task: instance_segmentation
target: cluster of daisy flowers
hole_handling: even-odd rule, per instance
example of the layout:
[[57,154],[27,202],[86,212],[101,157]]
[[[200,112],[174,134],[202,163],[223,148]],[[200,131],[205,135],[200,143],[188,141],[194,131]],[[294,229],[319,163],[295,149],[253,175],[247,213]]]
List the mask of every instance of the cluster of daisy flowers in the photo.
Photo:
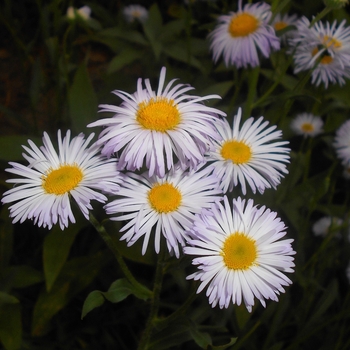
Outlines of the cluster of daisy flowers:
[[198,292],[207,287],[207,295],[212,306],[227,307],[232,303],[245,305],[251,312],[256,297],[265,307],[265,299],[277,300],[278,296],[292,282],[285,274],[294,270],[292,239],[282,239],[286,234],[286,227],[277,214],[264,206],[260,207],[239,196],[230,201],[228,191],[247,193],[247,186],[254,192],[263,193],[266,188],[276,188],[287,171],[289,156],[288,142],[281,140],[282,134],[261,117],[256,120],[252,117],[241,123],[241,109],[234,118],[232,128],[225,118],[226,114],[218,109],[204,105],[207,100],[221,98],[217,95],[198,96],[187,93],[194,88],[190,85],[176,84],[174,79],[165,85],[166,69],[162,67],[157,89],[153,89],[149,79],[138,79],[136,92],[132,94],[119,90],[112,92],[123,100],[120,105],[101,105],[101,111],[114,113],[112,117],[98,120],[87,126],[103,128],[96,142],[89,146],[94,134],[86,138],[82,135],[72,138],[69,131],[63,139],[58,131],[58,152],[54,147],[48,135],[44,133],[43,144],[39,149],[31,140],[24,148],[28,166],[13,162],[7,171],[20,177],[8,181],[17,185],[3,194],[2,203],[11,203],[10,214],[14,222],[32,219],[36,225],[50,228],[57,223],[63,228],[75,221],[71,203],[75,203],[88,220],[93,200],[105,203],[104,207],[111,220],[122,221],[121,238],[130,246],[143,237],[142,254],[145,254],[152,240],[156,253],[166,246],[169,252],[179,258],[181,254],[195,256],[193,263],[198,269],[187,278],[201,281]]
[[216,28],[209,34],[210,46],[215,64],[222,55],[226,66],[234,66],[238,68],[256,67],[260,64],[261,58],[269,58],[272,52],[279,51],[282,46],[287,46],[287,54],[293,56],[294,64],[294,75],[307,70],[311,72],[311,83],[317,86],[322,84],[327,88],[329,84],[345,84],[345,79],[350,78],[350,28],[346,24],[346,20],[339,22],[335,21],[332,23],[319,21],[312,24],[309,19],[303,15],[300,19],[296,14],[272,14],[270,5],[264,2],[242,4],[242,0],[239,0],[237,12],[231,11],[226,15],[218,16]]

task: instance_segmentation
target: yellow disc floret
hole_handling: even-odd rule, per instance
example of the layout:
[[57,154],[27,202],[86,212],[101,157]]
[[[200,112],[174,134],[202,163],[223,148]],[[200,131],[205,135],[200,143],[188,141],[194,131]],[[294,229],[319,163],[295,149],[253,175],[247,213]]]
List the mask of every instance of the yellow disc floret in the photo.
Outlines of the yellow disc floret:
[[232,37],[244,37],[256,31],[259,25],[259,22],[257,18],[248,13],[242,13],[232,18],[228,30]]
[[139,123],[143,128],[147,129],[161,132],[165,132],[169,130],[174,130],[180,122],[180,114],[178,110],[177,106],[174,101],[163,97],[158,97],[156,98],[152,98],[148,101],[139,103],[139,107],[136,118]]
[[244,234],[239,232],[237,232],[228,236],[225,241],[221,252],[224,262],[227,268],[237,270],[245,270],[249,269],[252,265],[256,264],[257,252],[255,240],[248,237]]
[[72,190],[80,183],[83,178],[83,174],[81,170],[78,166],[74,165],[63,165],[56,169],[51,169],[46,176],[43,176],[42,181],[42,185],[46,193],[58,195],[61,195]]
[[175,211],[179,207],[181,203],[182,197],[181,192],[170,183],[164,183],[162,184],[156,184],[148,193],[148,199],[151,207],[159,213],[167,213]]
[[301,130],[307,133],[312,132],[314,130],[314,126],[310,123],[303,123],[301,126]]
[[230,160],[234,163],[239,164],[247,163],[251,158],[252,153],[250,147],[242,141],[230,140],[231,141],[227,141],[222,145],[221,152],[222,157],[226,160]]

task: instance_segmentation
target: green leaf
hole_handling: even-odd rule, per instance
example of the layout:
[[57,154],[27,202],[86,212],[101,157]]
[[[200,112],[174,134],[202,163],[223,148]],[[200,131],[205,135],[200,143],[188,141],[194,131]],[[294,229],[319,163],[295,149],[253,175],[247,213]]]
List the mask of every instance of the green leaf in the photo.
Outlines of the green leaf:
[[[214,84],[210,84],[205,90],[201,91],[201,95],[204,96],[215,94],[219,95],[223,99],[227,94],[234,84],[233,81],[224,81],[226,82],[222,82]],[[214,99],[210,101],[212,105],[214,100],[216,103],[222,101],[219,99]]]
[[44,287],[42,290],[34,307],[32,325],[32,336],[39,336],[43,335],[48,331],[50,321],[55,314],[65,307],[70,300],[90,284],[96,277],[104,265],[110,261],[111,256],[102,251],[93,255],[75,258],[66,263],[56,281],[49,292]]
[[28,139],[31,139],[35,144],[39,145],[42,143],[41,138],[29,136],[23,136],[16,135],[12,136],[0,136],[0,159],[6,161],[23,161],[22,151],[23,152],[21,145],[28,145]]
[[74,77],[72,85],[69,90],[68,95],[69,108],[71,120],[72,127],[76,132],[80,132],[86,130],[87,123],[88,124],[96,119],[97,109],[97,98],[89,76],[87,68],[85,62],[79,66]]
[[199,346],[203,349],[208,349],[208,345],[212,345],[212,340],[209,334],[205,332],[202,332],[195,328],[190,328],[190,333],[193,339],[196,343]]
[[82,319],[91,311],[97,307],[101,306],[104,303],[105,299],[103,296],[103,295],[104,294],[97,290],[90,292],[89,294],[85,300],[83,305],[81,319]]
[[9,278],[10,282],[12,288],[24,288],[43,281],[44,277],[42,273],[28,265],[20,265],[16,266],[10,266],[7,272],[7,277]]
[[56,225],[49,233],[45,238],[43,246],[43,263],[46,285],[47,291],[50,291],[55,281],[67,259],[70,249],[79,230],[80,226],[73,225],[67,230],[63,231]]
[[19,303],[19,300],[15,297],[11,295],[4,292],[0,291],[0,306],[4,304],[15,304]]
[[107,73],[110,74],[115,72],[119,70],[125,66],[133,62],[138,59],[142,58],[143,54],[144,55],[143,51],[139,50],[137,51],[133,49],[126,49],[112,59],[107,69]]
[[22,336],[22,329],[20,308],[20,304],[4,304],[0,306],[0,339],[3,345],[5,350],[17,350],[21,348]]
[[140,299],[147,300],[151,292],[145,287],[141,290],[132,285],[127,279],[123,278],[117,280],[112,283],[107,292],[98,291],[94,291],[89,294],[84,303],[81,318],[85,318],[86,314],[95,308],[101,306],[105,299],[113,303],[117,303],[123,300],[127,297],[132,294]]

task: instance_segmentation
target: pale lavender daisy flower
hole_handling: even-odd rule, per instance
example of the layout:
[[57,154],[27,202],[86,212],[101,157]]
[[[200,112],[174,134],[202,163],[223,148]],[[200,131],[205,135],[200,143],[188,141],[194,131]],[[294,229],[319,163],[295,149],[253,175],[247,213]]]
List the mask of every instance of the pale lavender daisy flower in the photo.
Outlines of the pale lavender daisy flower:
[[135,22],[133,21],[138,21],[142,23],[146,22],[148,18],[148,10],[144,7],[140,5],[136,4],[137,5],[129,5],[123,8],[123,14],[126,20],[130,23]]
[[300,113],[292,120],[291,125],[291,129],[298,135],[302,135],[305,137],[314,137],[322,133],[323,131],[323,122],[321,118],[310,113]]
[[338,129],[336,133],[333,145],[335,148],[337,156],[341,161],[341,162],[345,167],[349,167],[350,165],[350,120],[348,120],[342,124]]

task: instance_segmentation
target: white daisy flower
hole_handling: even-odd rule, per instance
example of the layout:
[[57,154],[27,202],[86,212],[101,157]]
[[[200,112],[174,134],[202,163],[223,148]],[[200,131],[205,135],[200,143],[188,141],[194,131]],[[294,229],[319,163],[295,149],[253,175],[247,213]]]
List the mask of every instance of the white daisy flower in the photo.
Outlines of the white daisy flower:
[[23,146],[27,154],[23,152],[23,157],[29,162],[28,166],[13,162],[8,163],[13,167],[5,170],[11,173],[21,176],[21,178],[10,179],[6,181],[17,186],[5,192],[1,203],[15,203],[9,207],[10,217],[14,218],[13,223],[22,222],[27,219],[31,219],[39,226],[51,228],[58,222],[61,228],[68,227],[69,221],[76,223],[71,207],[70,201],[72,197],[84,215],[88,220],[89,212],[92,208],[90,201],[95,200],[104,203],[108,198],[99,191],[110,193],[117,192],[121,179],[117,170],[116,159],[108,160],[99,154],[100,148],[95,144],[87,147],[95,134],[91,134],[85,141],[83,133],[70,140],[71,132],[67,132],[66,136],[62,139],[60,130],[58,133],[58,154],[46,132],[43,137],[43,146],[39,149],[32,141],[28,140],[30,147]]
[[[316,221],[312,226],[312,230],[315,236],[320,236],[324,237],[329,233],[331,229],[337,228],[343,224],[343,220],[339,218],[327,216],[324,216]],[[340,233],[335,234],[337,237],[341,237]]]
[[337,156],[341,161],[341,162],[345,167],[349,167],[350,165],[350,120],[348,120],[340,126],[336,132],[336,133],[333,145],[335,148]]
[[123,12],[124,16],[127,21],[127,22],[131,23],[137,20],[138,21],[142,23],[146,22],[148,18],[148,11],[145,7],[135,4],[137,5],[131,5],[124,7]]
[[85,20],[91,19],[90,18],[91,12],[91,8],[88,6],[84,6],[78,9],[73,8],[75,7],[69,6],[67,10],[67,18],[73,20],[78,16]]
[[109,156],[116,152],[120,152],[118,165],[120,169],[126,169],[132,171],[139,169],[144,165],[148,168],[150,177],[154,174],[161,177],[165,176],[165,172],[173,168],[175,163],[179,161],[183,169],[189,167],[193,169],[204,160],[204,154],[211,145],[211,139],[216,139],[218,135],[214,125],[218,118],[218,115],[225,116],[226,114],[217,109],[205,106],[202,101],[221,97],[217,95],[212,95],[201,97],[185,94],[194,87],[181,84],[173,86],[176,79],[171,80],[164,88],[166,70],[164,66],[160,74],[158,90],[153,92],[149,79],[145,79],[146,90],[142,85],[142,79],[138,79],[137,90],[133,95],[119,90],[112,92],[124,100],[120,106],[106,105],[101,105],[101,111],[115,113],[112,118],[104,119],[91,123],[88,127],[101,126],[107,127],[101,132],[98,143],[103,144],[102,154]]
[[188,241],[189,245],[183,249],[185,254],[198,256],[192,260],[192,265],[198,265],[198,270],[186,278],[202,281],[196,293],[200,293],[208,285],[206,294],[209,299],[209,303],[214,307],[218,304],[220,308],[227,308],[231,302],[238,305],[243,301],[250,313],[254,304],[254,296],[266,307],[265,299],[278,300],[277,296],[285,291],[283,287],[293,283],[284,273],[292,273],[294,265],[292,255],[296,254],[291,247],[292,239],[280,239],[286,235],[284,223],[278,218],[276,213],[266,208],[254,206],[253,200],[234,199],[232,210],[226,195],[223,203],[218,203],[209,210],[197,215],[189,234],[191,237]]
[[239,183],[242,189],[242,193],[246,195],[246,181],[255,194],[257,189],[262,194],[266,188],[276,188],[284,174],[288,173],[285,163],[289,163],[290,155],[289,157],[290,148],[282,147],[289,143],[288,141],[274,141],[281,138],[282,134],[281,130],[275,130],[276,126],[267,127],[269,123],[261,117],[255,121],[252,116],[240,126],[242,111],[239,109],[233,120],[233,130],[230,126],[226,119],[216,125],[221,138],[213,144],[216,146],[214,151],[208,152],[207,160],[212,162],[211,166],[214,173],[221,179],[221,187],[224,193],[231,190]]
[[[288,30],[279,36],[284,41],[282,42],[286,43],[287,38],[290,38],[296,30],[291,27],[295,25],[296,21],[298,20],[298,16],[295,14],[291,15],[278,13],[273,19],[271,24],[275,30],[278,35],[279,31],[286,30],[284,29]],[[289,30],[285,28],[290,27]]]
[[294,52],[294,60],[295,64],[294,73],[296,74],[303,71],[312,69],[311,83],[317,86],[323,83],[327,89],[329,83],[337,83],[341,85],[345,84],[345,78],[350,78],[350,27],[345,27],[345,20],[341,22],[338,27],[336,20],[331,26],[329,22],[325,24],[318,22],[310,28],[310,22],[306,17],[302,17],[297,23],[297,33],[289,42]]
[[314,137],[322,133],[323,131],[323,122],[321,118],[310,113],[300,113],[292,120],[291,125],[290,125],[292,130],[298,135],[302,135],[305,137]]
[[211,42],[210,49],[212,50],[214,62],[217,62],[222,54],[226,66],[233,65],[238,68],[250,66],[254,67],[259,65],[259,60],[258,51],[266,58],[270,56],[271,51],[280,49],[280,39],[276,36],[275,31],[268,23],[271,17],[270,5],[264,3],[246,4],[242,9],[242,1],[240,0],[237,12],[231,12],[227,15],[219,16],[218,20],[219,24],[217,26],[209,36]]
[[125,232],[121,239],[127,241],[129,246],[133,245],[140,237],[144,236],[142,254],[146,252],[150,238],[154,233],[154,242],[155,250],[158,254],[160,250],[161,235],[165,237],[169,252],[175,251],[175,256],[179,257],[179,245],[185,246],[185,229],[191,225],[195,214],[199,213],[203,208],[209,208],[214,201],[219,201],[222,193],[218,186],[218,179],[214,176],[209,174],[206,169],[191,173],[184,172],[180,167],[161,178],[155,176],[149,177],[147,173],[140,175],[133,173],[127,173],[124,178],[124,182],[118,193],[118,198],[104,206],[108,215],[119,214],[110,220],[129,221],[119,232]]

